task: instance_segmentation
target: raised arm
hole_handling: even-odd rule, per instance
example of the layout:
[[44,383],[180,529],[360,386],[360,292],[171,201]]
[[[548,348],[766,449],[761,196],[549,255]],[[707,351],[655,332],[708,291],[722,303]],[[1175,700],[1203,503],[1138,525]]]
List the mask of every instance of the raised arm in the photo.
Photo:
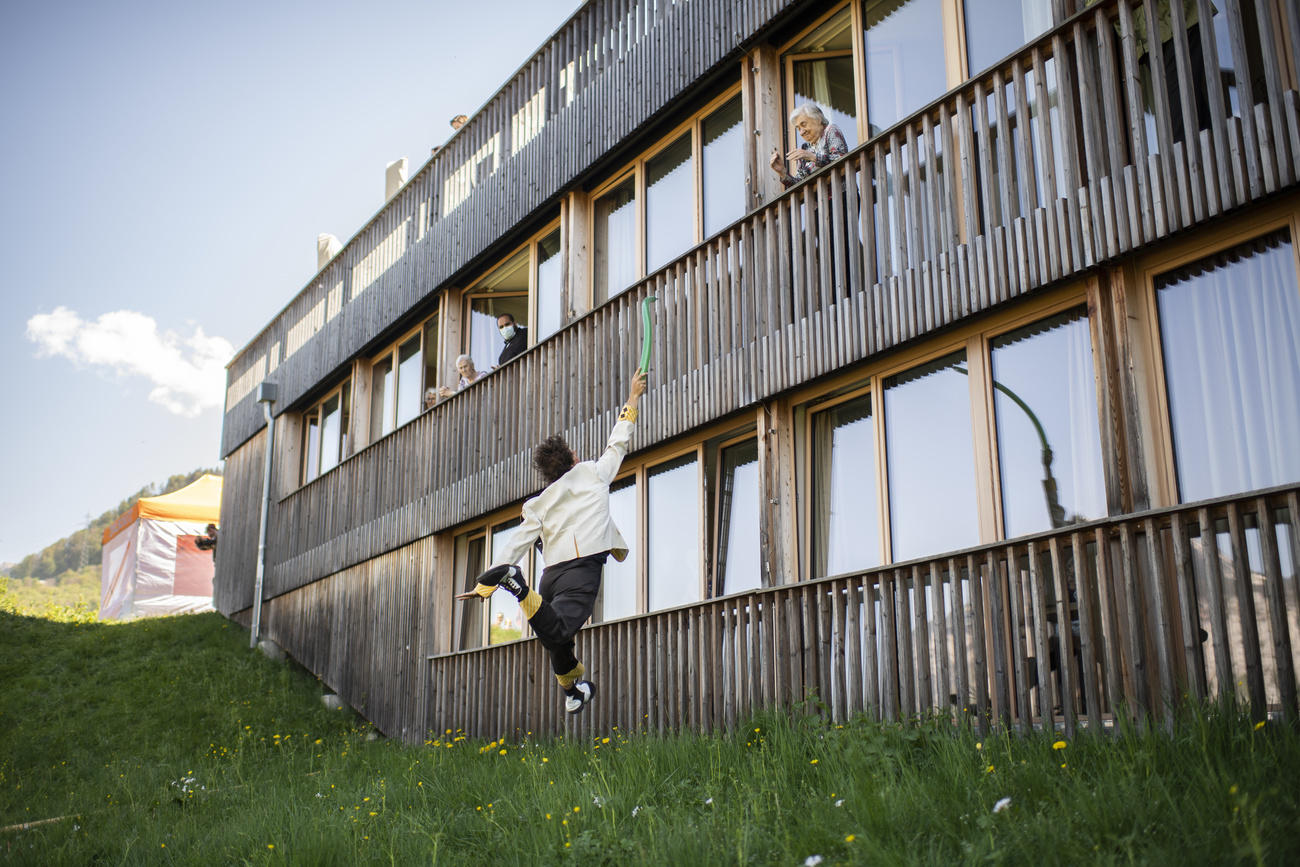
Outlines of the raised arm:
[[632,431],[632,426],[638,418],[640,397],[646,390],[646,373],[638,371],[635,375],[626,401],[620,411],[619,417],[611,433],[605,450],[596,462],[597,476],[607,484],[612,482],[626,454]]

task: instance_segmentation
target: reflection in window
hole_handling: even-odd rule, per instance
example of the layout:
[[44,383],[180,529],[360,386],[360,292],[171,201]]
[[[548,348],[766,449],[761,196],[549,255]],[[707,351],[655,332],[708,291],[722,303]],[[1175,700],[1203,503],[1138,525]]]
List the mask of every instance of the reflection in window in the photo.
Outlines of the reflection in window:
[[342,413],[340,395],[336,395],[323,402],[321,409],[321,429],[320,472],[324,472],[338,464],[340,457],[340,442]]
[[[488,644],[497,644],[522,638],[525,620],[522,610],[517,599],[509,593],[502,591],[494,593],[488,601],[489,629]],[[497,557],[510,539],[516,527],[523,521],[520,517],[493,528],[491,540],[491,555],[489,563],[484,564],[483,568],[497,561]],[[537,589],[536,583],[532,588]]]
[[1078,308],[994,339],[990,345],[1005,537],[1011,538],[1105,516],[1106,508],[1090,336],[1086,311]]
[[423,352],[424,366],[424,377],[423,381],[425,389],[438,385],[438,373],[437,368],[439,356],[439,315],[435,312],[431,318],[426,322],[424,329],[424,348]]
[[[485,538],[481,531],[476,535],[466,534],[455,538],[454,563],[457,593],[474,589],[476,577],[484,570]],[[463,650],[478,647],[483,644],[483,619],[485,606],[477,599],[454,602],[454,615],[457,621],[455,632],[457,649]]]
[[319,475],[320,435],[320,424],[318,415],[314,411],[307,419],[305,438],[306,443],[304,453],[303,483],[310,481]]
[[974,545],[979,541],[968,378],[964,369],[964,350],[884,380],[884,401],[892,557],[897,562]]
[[[785,55],[788,59],[792,101],[787,112],[807,103],[816,104],[833,124],[842,132],[850,149],[857,144],[856,106],[850,10],[846,7],[790,48]],[[791,129],[791,148],[803,142]]]
[[601,303],[629,288],[637,277],[636,238],[635,177],[631,177],[595,201],[594,209],[594,291],[596,302]]
[[759,473],[757,441],[752,439],[723,449],[721,453],[721,474],[718,511],[717,595],[730,594],[755,589],[761,586],[761,566],[759,532]]
[[638,501],[635,477],[630,477],[611,485],[609,503],[610,515],[629,546],[629,553],[624,561],[618,562],[610,555],[604,567],[602,584],[595,615],[597,620],[606,621],[631,616],[637,613],[637,543],[639,530]]
[[1180,499],[1192,501],[1300,481],[1300,349],[1300,299],[1290,233],[1284,230],[1159,276],[1156,284],[1166,383]]
[[653,272],[690,247],[694,241],[694,182],[691,158],[692,154],[691,136],[686,133],[646,163],[646,246],[647,272]]
[[745,214],[745,196],[742,115],[741,101],[737,95],[702,121],[702,197],[704,237],[710,237]]
[[700,544],[698,497],[700,489],[699,466],[694,453],[650,469],[648,476],[648,579],[649,611],[700,601],[701,596],[699,566]]
[[986,69],[1048,30],[1052,24],[1052,0],[964,0],[967,53],[969,70],[972,75]]
[[476,369],[489,372],[497,363],[505,344],[496,321],[502,314],[510,313],[520,325],[528,326],[529,251],[526,247],[491,272],[471,289],[468,298],[468,352],[474,360]]
[[396,425],[401,426],[419,414],[421,407],[421,380],[423,364],[421,353],[421,335],[417,334],[398,347],[398,367],[396,405]]
[[868,0],[865,4],[865,43],[867,70],[867,93],[870,136],[874,136],[945,92],[946,81],[941,0]]
[[818,577],[874,567],[881,563],[875,456],[875,434],[873,424],[871,395],[863,395],[813,416],[812,469],[813,522],[811,527],[814,577]]
[[536,281],[537,309],[533,340],[540,341],[559,330],[563,322],[560,233],[558,229],[539,241],[537,251]]

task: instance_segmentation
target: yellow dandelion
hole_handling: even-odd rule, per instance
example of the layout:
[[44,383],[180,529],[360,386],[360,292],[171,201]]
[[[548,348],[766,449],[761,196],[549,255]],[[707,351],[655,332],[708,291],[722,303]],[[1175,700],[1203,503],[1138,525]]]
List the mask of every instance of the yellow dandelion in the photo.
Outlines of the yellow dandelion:
[[369,815],[373,817],[378,815],[377,812],[373,811],[371,811],[370,810]]
[[267,846],[268,850],[272,850],[275,848],[274,844],[267,844]]
[[546,757],[542,757],[542,760],[540,760],[544,763],[548,763],[549,761],[550,760]]
[[1229,795],[1236,795],[1238,792],[1238,786],[1234,783],[1229,789]]
[[818,759],[814,759],[810,761],[810,765],[814,765],[818,764],[819,760]]
[[503,748],[499,750],[499,755],[503,756],[507,754],[507,749]]
[[990,773],[994,772],[995,769],[994,765],[991,764],[986,767],[986,773]]
[[845,837],[845,842],[852,843],[855,839],[855,834],[850,834]]
[[975,744],[975,748],[977,751],[982,750],[982,742],[978,742]]
[[1067,743],[1063,740],[1058,740],[1052,744],[1052,750],[1061,750],[1067,748]]
[[580,811],[580,807],[578,806],[574,806],[573,808],[573,812],[575,813],[579,813]]
[[1255,724],[1254,729],[1257,731],[1261,729],[1266,725],[1266,721],[1262,720]]

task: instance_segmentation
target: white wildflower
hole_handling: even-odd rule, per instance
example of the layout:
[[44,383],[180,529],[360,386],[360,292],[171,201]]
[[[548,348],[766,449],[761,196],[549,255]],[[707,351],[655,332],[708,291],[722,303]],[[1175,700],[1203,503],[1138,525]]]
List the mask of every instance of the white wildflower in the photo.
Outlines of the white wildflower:
[[710,797],[703,801],[704,805],[712,805],[713,803],[713,799],[714,798]]
[[843,803],[844,803],[844,799],[837,799],[834,804],[835,807],[842,807]]
[[1010,796],[1002,798],[996,802],[993,808],[993,813],[998,813],[1010,806],[1012,800]]
[[603,799],[598,795],[593,797],[593,804],[598,808],[603,808],[604,804]]
[[638,813],[642,807],[639,805],[635,805],[631,812],[632,817],[636,817]]
[[820,854],[815,854],[807,857],[804,862],[804,867],[816,867],[822,863],[824,859]]

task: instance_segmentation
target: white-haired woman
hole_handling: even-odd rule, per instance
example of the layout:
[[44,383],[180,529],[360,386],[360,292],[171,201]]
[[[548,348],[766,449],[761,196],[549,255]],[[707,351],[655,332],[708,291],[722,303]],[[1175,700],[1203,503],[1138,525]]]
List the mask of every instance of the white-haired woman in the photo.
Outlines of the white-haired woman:
[[[789,120],[805,143],[791,151],[782,159],[778,149],[773,149],[770,166],[786,188],[800,181],[815,171],[846,155],[849,150],[844,135],[835,125],[830,123],[819,107],[810,102],[797,107],[791,114]],[[787,161],[792,162],[794,167],[793,175],[787,169]]]
[[459,378],[457,386],[454,392],[448,387],[444,386],[440,388],[438,393],[441,398],[450,397],[453,393],[463,390],[471,384],[489,375],[489,371],[478,371],[471,356],[467,354],[462,354],[457,357],[455,365]]

